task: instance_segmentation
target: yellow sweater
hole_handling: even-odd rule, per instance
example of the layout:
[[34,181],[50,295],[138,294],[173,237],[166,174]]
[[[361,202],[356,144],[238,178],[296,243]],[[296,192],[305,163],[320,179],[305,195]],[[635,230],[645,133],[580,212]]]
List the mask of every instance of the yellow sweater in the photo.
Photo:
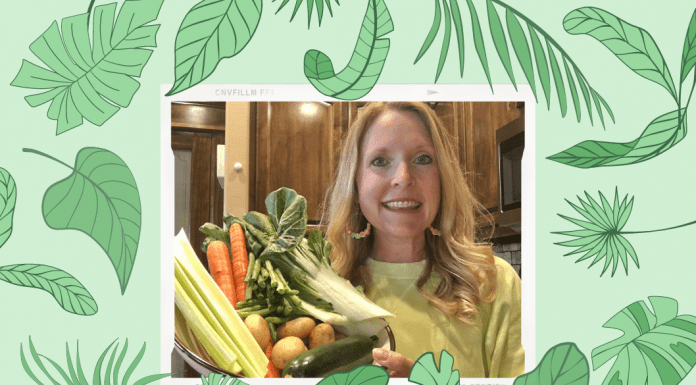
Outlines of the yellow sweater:
[[[428,304],[428,300],[418,292],[415,285],[426,264],[425,260],[413,263],[393,263],[381,262],[368,258],[367,266],[372,276],[372,286],[367,294],[368,298],[396,316],[387,320],[394,334],[396,351],[415,361],[424,353],[432,352],[438,365],[441,350],[447,350],[454,358],[454,369],[458,369],[460,378],[513,378],[524,373],[524,351],[521,344],[521,280],[514,270],[505,260],[495,257],[498,274],[498,293],[495,301],[480,304],[480,321],[473,327],[451,316],[447,316]],[[439,279],[434,272],[424,288],[428,292],[433,292]]]

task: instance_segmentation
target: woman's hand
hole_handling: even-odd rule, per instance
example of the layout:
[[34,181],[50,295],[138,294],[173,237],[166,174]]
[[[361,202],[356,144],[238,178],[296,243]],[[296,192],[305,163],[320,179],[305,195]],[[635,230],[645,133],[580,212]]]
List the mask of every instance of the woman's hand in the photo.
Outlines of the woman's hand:
[[414,365],[414,361],[407,358],[397,352],[385,350],[386,349],[377,348],[373,350],[373,358],[378,365],[385,367],[390,377],[408,377],[412,367]]

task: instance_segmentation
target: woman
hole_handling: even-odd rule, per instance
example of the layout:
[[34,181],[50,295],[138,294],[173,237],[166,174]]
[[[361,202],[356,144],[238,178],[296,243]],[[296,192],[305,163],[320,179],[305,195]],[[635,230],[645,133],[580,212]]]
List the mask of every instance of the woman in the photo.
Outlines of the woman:
[[364,108],[345,138],[335,182],[327,196],[327,237],[332,246],[332,265],[355,285],[363,285],[368,298],[395,315],[389,322],[395,336],[397,352],[374,349],[373,358],[395,377],[407,377],[415,360],[425,353],[433,352],[438,363],[441,350],[446,349],[454,358],[454,369],[458,369],[461,378],[500,377],[516,377],[524,372],[524,352],[521,345],[521,312],[520,279],[509,264],[494,256],[490,247],[474,244],[477,203],[468,188],[455,154],[455,143],[433,111],[425,103],[372,103]]

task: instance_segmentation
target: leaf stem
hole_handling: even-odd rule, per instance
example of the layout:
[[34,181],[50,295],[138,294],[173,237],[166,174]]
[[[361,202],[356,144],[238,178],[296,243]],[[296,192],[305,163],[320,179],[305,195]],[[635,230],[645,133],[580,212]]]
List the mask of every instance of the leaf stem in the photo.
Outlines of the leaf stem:
[[694,221],[680,225],[675,226],[667,228],[655,230],[643,231],[620,232],[619,234],[632,234],[647,233],[656,232],[674,229],[687,226],[694,224],[696,224],[696,220],[694,220]]
[[37,154],[53,160],[61,164],[62,164],[71,169],[73,170],[75,169],[71,166],[58,159],[51,156],[40,151],[28,148],[23,148],[22,152],[27,152]]

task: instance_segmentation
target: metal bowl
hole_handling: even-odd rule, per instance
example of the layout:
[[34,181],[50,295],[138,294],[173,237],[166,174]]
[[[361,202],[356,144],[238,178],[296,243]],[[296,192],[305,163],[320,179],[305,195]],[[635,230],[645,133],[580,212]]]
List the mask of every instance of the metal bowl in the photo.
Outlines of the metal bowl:
[[[201,375],[208,377],[211,373],[215,373],[237,378],[241,378],[244,377],[238,374],[229,372],[219,367],[213,363],[207,361],[194,352],[191,351],[182,344],[177,336],[175,334],[174,345],[174,350],[183,358],[185,362],[197,371]],[[376,346],[389,350],[395,351],[395,341],[393,333],[390,327],[387,325],[384,329],[377,334],[378,338]]]

